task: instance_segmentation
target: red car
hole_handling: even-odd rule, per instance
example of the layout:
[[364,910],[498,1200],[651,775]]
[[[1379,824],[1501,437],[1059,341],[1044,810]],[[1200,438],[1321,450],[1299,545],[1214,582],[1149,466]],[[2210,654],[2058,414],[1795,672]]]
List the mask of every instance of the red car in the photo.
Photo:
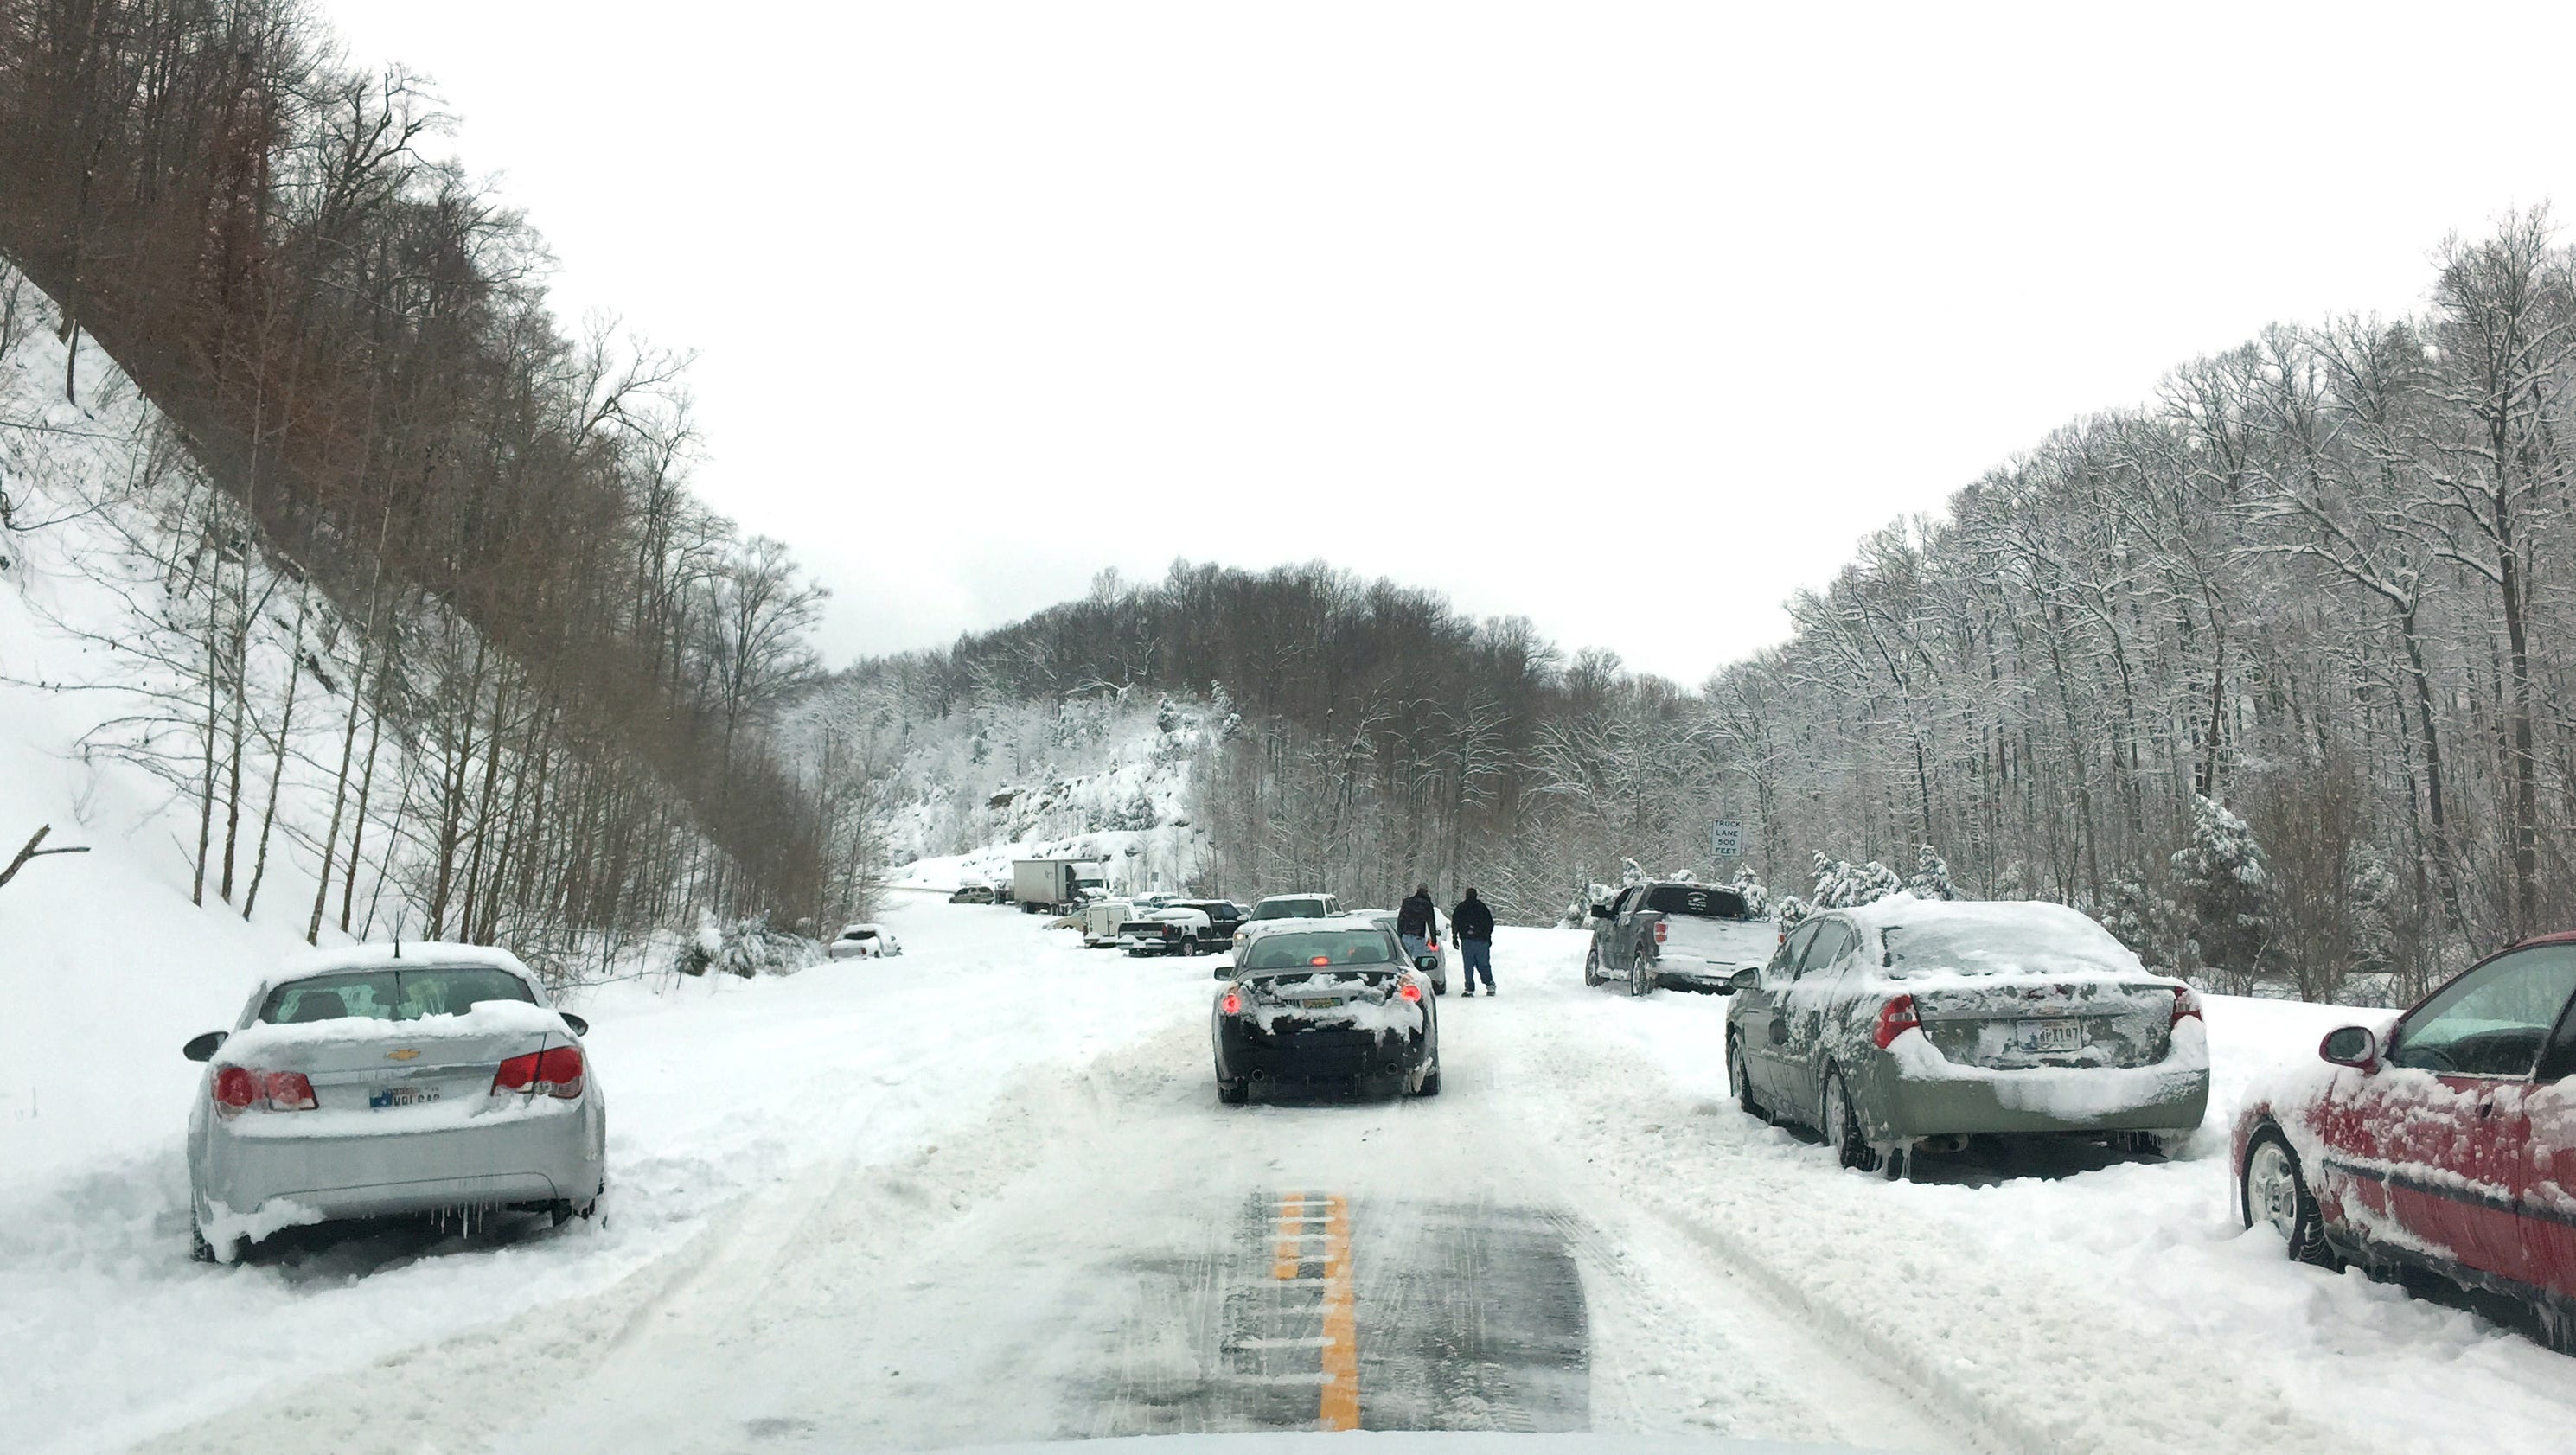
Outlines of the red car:
[[2576,1007],[2576,931],[2526,941],[2474,965],[2403,1014],[2383,1033],[2357,1025],[2334,1030],[2320,1043],[2320,1061],[2249,1101],[2233,1133],[2240,1208],[2247,1227],[2263,1221],[2282,1233],[2293,1258],[2332,1266],[2348,1261],[2380,1272],[2416,1268],[2529,1303],[2553,1347],[2576,1353]]

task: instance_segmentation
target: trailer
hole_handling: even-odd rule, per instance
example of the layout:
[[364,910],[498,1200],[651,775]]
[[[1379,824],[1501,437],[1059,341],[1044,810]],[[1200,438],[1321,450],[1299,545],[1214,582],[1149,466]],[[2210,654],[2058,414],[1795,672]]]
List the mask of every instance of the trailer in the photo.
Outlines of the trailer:
[[1069,859],[1020,859],[1013,862],[1013,897],[1024,913],[1066,913],[1085,902],[1087,891],[1105,892],[1108,860],[1095,858]]

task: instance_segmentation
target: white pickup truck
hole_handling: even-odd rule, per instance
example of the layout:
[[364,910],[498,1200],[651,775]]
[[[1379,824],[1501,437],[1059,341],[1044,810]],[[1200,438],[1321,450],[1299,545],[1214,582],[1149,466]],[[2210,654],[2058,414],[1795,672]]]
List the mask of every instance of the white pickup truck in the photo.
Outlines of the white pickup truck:
[[1584,969],[1586,985],[1623,982],[1633,995],[1645,995],[1660,986],[1730,994],[1732,977],[1738,969],[1762,966],[1777,947],[1778,933],[1771,920],[1752,918],[1743,895],[1729,888],[1689,882],[1658,882],[1628,886],[1611,903],[1591,907],[1592,943]]

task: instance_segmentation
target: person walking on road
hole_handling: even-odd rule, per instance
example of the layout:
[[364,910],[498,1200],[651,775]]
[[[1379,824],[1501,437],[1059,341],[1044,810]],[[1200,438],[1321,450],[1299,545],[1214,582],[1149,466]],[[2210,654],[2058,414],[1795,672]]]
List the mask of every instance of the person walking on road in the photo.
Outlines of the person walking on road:
[[1477,977],[1481,972],[1488,996],[1495,993],[1490,957],[1494,920],[1490,909],[1479,897],[1476,889],[1471,886],[1464,890],[1464,899],[1450,911],[1451,930],[1461,950],[1464,968],[1462,995],[1474,996]]
[[1408,957],[1417,960],[1429,953],[1429,944],[1437,935],[1437,912],[1427,885],[1422,885],[1398,907],[1396,931]]

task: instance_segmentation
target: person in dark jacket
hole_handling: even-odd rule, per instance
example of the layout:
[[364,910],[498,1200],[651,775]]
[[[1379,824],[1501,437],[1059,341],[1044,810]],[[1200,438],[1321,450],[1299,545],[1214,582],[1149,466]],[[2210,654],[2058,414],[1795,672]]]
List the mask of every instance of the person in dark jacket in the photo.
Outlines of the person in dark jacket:
[[1490,957],[1494,920],[1490,909],[1479,897],[1476,889],[1470,885],[1464,892],[1464,899],[1449,912],[1452,932],[1460,946],[1464,968],[1462,993],[1468,997],[1474,995],[1477,976],[1481,973],[1488,995],[1495,993]]
[[1418,959],[1429,953],[1429,945],[1437,936],[1437,912],[1427,886],[1423,885],[1399,905],[1396,931],[1408,957]]

